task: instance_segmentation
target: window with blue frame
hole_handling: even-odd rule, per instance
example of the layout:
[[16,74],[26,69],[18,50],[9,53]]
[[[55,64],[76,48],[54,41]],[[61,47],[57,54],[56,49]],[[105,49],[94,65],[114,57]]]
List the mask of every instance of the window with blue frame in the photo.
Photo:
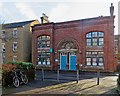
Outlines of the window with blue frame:
[[[50,52],[37,52],[37,64],[40,65],[50,65]],[[50,48],[50,36],[46,35],[42,35],[38,37],[37,40],[37,48]]]
[[50,36],[46,35],[42,35],[38,37],[37,40],[37,48],[50,48]]
[[87,33],[86,36],[86,46],[104,46],[104,32],[89,32],[91,33]]
[[91,38],[91,33],[87,33],[86,36],[86,38]]
[[86,66],[104,66],[104,52],[102,51],[87,51],[86,54]]
[[92,45],[91,40],[92,39],[87,38],[86,40],[87,46],[91,46]]

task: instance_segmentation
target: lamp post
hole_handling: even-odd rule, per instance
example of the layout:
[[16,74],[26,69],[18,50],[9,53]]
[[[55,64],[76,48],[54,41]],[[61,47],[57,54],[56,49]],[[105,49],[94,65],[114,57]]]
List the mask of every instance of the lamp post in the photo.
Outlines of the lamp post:
[[78,83],[79,79],[79,69],[77,69],[77,79],[76,83]]
[[99,84],[100,72],[101,71],[97,70],[97,85],[99,85]]
[[59,83],[59,70],[58,59],[55,59],[55,60],[57,63],[57,80]]
[[59,66],[57,66],[57,80],[59,83]]
[[82,64],[78,64],[77,67],[77,82],[76,80],[77,84],[79,80],[79,67],[82,67]]
[[42,67],[42,81],[44,81],[44,69]]

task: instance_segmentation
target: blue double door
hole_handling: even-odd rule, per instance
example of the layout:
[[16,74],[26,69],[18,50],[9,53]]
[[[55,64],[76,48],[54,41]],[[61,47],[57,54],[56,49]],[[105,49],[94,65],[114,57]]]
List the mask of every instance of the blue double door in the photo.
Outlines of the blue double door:
[[[69,69],[72,70],[76,70],[76,55],[69,55]],[[60,58],[60,69],[62,70],[66,70],[67,59],[67,55],[61,55]]]

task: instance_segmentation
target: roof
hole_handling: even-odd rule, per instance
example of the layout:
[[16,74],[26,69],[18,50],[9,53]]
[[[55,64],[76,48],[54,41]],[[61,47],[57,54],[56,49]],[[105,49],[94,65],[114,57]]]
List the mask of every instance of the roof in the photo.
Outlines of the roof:
[[2,25],[3,29],[8,28],[12,28],[21,27],[34,21],[36,20],[29,20],[31,21],[26,21],[13,23],[4,24]]
[[100,16],[98,17],[88,18],[75,20],[62,22],[55,22],[55,23],[53,22],[40,24],[33,25],[36,26],[46,25],[53,24],[67,24],[73,22],[73,23],[76,22],[85,21],[89,21],[98,20],[96,21],[100,20],[99,21],[103,20],[101,21],[113,19],[116,17],[114,16]]
[[111,18],[115,18],[115,16],[100,16],[98,17],[88,18],[76,20],[69,21],[61,22],[56,22],[55,24],[67,23],[79,21],[83,21],[94,20],[103,19],[101,20],[106,19],[113,17]]

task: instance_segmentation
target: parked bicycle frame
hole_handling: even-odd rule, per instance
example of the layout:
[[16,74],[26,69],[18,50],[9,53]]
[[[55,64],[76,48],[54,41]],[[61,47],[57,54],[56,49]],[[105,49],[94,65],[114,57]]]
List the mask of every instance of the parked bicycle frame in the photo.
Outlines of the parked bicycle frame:
[[24,74],[23,73],[20,69],[16,69],[18,70],[13,71],[15,70],[12,70],[13,76],[13,86],[17,88],[18,87],[20,86],[20,82],[21,83],[27,84],[28,83],[28,79],[26,75]]

